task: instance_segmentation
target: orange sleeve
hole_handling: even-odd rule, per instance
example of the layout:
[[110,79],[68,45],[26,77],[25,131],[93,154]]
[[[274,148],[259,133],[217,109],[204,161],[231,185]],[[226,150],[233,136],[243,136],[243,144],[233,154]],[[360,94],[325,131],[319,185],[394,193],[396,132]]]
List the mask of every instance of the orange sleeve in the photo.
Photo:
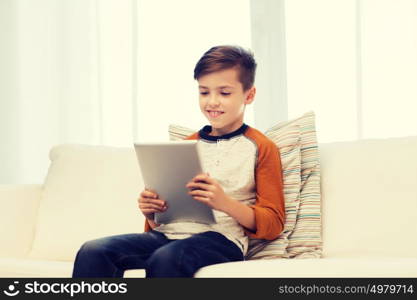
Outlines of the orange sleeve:
[[[184,140],[189,140],[198,139],[199,137],[198,132],[196,132],[184,138]],[[152,228],[149,223],[147,219],[145,217],[144,232],[148,232],[148,231],[152,230]]]
[[259,149],[258,159],[255,172],[256,192],[256,204],[248,206],[254,209],[256,226],[256,232],[252,232],[245,228],[245,232],[249,237],[263,239],[272,240],[278,237],[283,230],[285,219],[285,206],[283,188],[283,184],[282,169],[279,148],[272,142],[270,143],[262,143]]

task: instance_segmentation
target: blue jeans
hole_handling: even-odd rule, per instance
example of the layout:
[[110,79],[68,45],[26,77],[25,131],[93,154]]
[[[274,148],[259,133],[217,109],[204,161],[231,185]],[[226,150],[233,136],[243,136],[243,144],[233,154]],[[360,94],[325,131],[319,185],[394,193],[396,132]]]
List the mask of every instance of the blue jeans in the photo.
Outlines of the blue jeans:
[[199,268],[212,264],[244,260],[243,253],[237,245],[218,232],[211,231],[195,234],[188,238],[178,240],[168,239],[164,234],[157,231],[151,230],[150,232],[115,235],[85,242],[79,250],[76,256],[72,277],[76,278],[85,277],[123,277],[124,271],[128,269],[145,269],[147,277],[192,277]]

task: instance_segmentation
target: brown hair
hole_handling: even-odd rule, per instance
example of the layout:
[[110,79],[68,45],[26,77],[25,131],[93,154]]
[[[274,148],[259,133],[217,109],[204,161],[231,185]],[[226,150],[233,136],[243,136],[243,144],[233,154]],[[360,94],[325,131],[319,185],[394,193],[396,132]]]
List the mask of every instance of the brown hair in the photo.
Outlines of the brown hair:
[[198,80],[201,77],[210,73],[236,67],[239,73],[238,77],[243,86],[243,90],[246,91],[252,87],[254,83],[256,68],[257,65],[254,59],[253,54],[250,50],[246,50],[239,46],[222,45],[213,47],[206,52],[204,54],[197,63],[194,70],[194,79]]

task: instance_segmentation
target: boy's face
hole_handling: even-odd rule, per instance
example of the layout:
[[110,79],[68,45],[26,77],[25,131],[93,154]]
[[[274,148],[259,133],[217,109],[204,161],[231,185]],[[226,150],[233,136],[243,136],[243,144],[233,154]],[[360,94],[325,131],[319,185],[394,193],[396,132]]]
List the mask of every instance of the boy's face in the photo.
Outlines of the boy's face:
[[244,93],[242,84],[238,78],[238,70],[234,68],[211,73],[203,76],[198,79],[199,89],[199,97],[200,109],[209,121],[212,127],[212,131],[209,135],[223,135],[237,130],[243,123],[245,105],[253,102],[256,90],[254,86]]

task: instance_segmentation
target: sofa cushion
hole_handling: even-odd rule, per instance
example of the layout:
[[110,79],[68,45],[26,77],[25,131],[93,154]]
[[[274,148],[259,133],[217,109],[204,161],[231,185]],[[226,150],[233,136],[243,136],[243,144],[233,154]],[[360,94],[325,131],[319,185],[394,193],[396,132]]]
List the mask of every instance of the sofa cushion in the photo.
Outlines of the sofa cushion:
[[0,185],[0,219],[1,223],[0,230],[1,243],[0,252],[0,257],[26,257],[30,251],[33,241],[33,237],[37,220],[38,208],[40,202],[43,186],[35,184],[9,184],[7,185]]
[[42,259],[14,258],[0,258],[0,277],[5,277],[14,278],[21,277],[28,278],[32,277],[51,278],[67,278],[72,276],[73,265],[73,261],[58,261]]
[[[292,278],[327,278],[368,277],[372,278],[409,277],[417,277],[417,258],[405,257],[356,255],[352,256],[312,259],[281,259],[253,260],[241,262],[232,262],[212,265],[204,267],[197,271],[194,277],[239,278],[247,277]],[[131,274],[126,274],[127,278]]]
[[[74,261],[63,261],[40,259],[14,258],[5,257],[7,258],[0,257],[0,277],[17,278],[29,278],[33,277],[48,278],[65,278],[72,277]],[[124,277],[145,278],[145,269],[133,269],[124,271]]]
[[[275,142],[280,151],[283,173],[286,219],[283,231],[277,239],[273,241],[250,239],[247,259],[289,257],[304,258],[316,258],[321,257],[322,244],[321,239],[320,172],[319,160],[315,130],[314,112],[310,111],[298,118],[292,120],[281,122],[266,131],[265,135]],[[180,140],[197,131],[178,125],[169,125],[170,140]]]
[[381,139],[370,139],[320,144],[322,178],[323,210],[323,239],[325,246],[323,250],[323,256],[360,255],[388,255],[398,257],[417,257],[417,227],[416,223],[417,215],[417,195],[416,191],[417,177],[417,136]]
[[115,234],[143,232],[144,218],[137,205],[137,199],[144,186],[133,146],[129,148],[67,144],[53,147],[50,152],[51,163],[45,180],[43,193],[41,198],[33,247],[30,253],[30,258],[44,258],[50,260],[74,260],[78,249],[85,241]]

